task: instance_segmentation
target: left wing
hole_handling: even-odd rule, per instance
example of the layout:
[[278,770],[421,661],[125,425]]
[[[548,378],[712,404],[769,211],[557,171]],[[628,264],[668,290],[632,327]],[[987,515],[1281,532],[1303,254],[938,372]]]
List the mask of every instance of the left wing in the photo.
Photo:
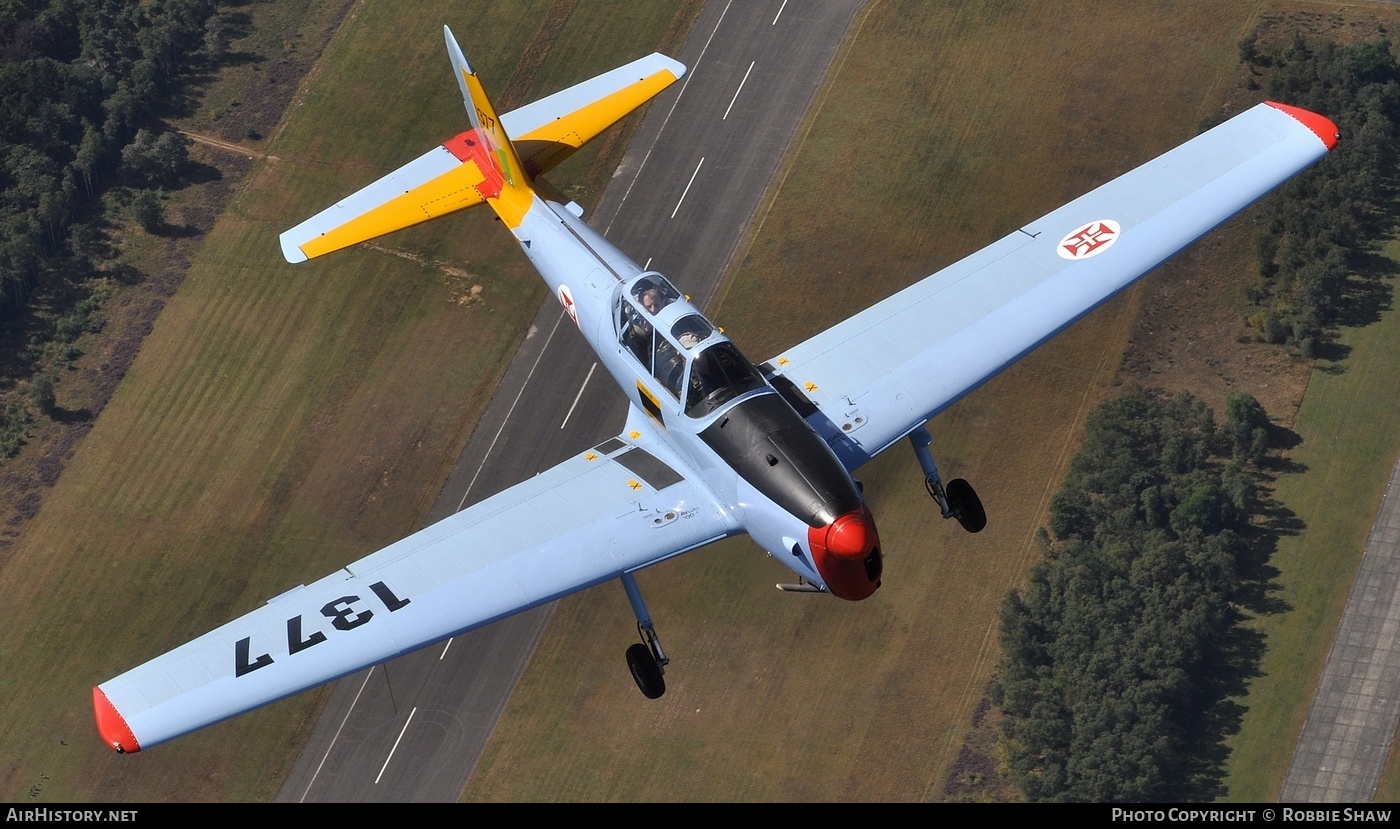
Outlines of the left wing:
[[644,418],[632,417],[629,431],[315,582],[291,590],[245,616],[94,688],[94,706],[102,739],[119,752],[133,752],[420,647],[739,532],[741,528],[703,487],[685,478],[685,469],[639,425]]
[[1327,153],[1337,142],[1336,125],[1316,114],[1278,104],[1262,103],[779,355],[760,367],[853,470],[1190,243]]

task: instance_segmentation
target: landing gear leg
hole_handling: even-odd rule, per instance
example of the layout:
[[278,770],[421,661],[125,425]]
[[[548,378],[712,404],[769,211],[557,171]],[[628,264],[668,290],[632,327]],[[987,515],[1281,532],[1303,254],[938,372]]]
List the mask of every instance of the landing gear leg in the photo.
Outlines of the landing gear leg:
[[954,479],[944,486],[929,448],[931,438],[925,426],[921,426],[908,436],[925,474],[925,486],[939,507],[943,517],[956,519],[965,530],[971,533],[980,532],[986,525],[986,515],[979,498],[970,484],[963,479]]
[[627,663],[632,676],[641,692],[649,699],[659,698],[665,693],[664,670],[669,661],[661,647],[634,576],[629,573],[623,573],[621,579],[637,619],[638,632],[644,642],[631,645],[626,652]]

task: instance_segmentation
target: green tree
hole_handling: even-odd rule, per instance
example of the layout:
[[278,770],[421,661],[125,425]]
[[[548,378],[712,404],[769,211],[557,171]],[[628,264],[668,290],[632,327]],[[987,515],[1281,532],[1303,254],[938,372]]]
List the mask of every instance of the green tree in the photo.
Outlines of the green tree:
[[1229,394],[1226,400],[1224,433],[1228,436],[1232,457],[1258,464],[1266,456],[1269,446],[1269,434],[1271,423],[1265,410],[1256,398],[1245,392],[1236,391]]
[[154,190],[141,190],[136,193],[132,200],[130,208],[132,217],[142,229],[149,233],[156,234],[162,231],[165,226],[164,209],[159,196]]
[[178,182],[188,166],[188,140],[176,133],[165,132],[158,135],[147,129],[140,129],[121,153],[123,170],[137,182],[149,185],[168,186]]
[[36,375],[30,382],[28,393],[31,405],[42,414],[51,416],[56,409],[56,381],[52,374],[45,372]]
[[1324,113],[1338,125],[1343,138],[1327,159],[1289,182],[1265,204],[1256,246],[1259,280],[1251,294],[1260,309],[1249,316],[1249,323],[1261,341],[1289,344],[1305,357],[1312,357],[1345,312],[1349,275],[1368,248],[1391,233],[1396,215],[1387,207],[1394,189],[1397,159],[1400,155],[1400,67],[1389,39],[1383,38],[1342,46],[1328,42],[1313,42],[1297,32],[1287,44],[1264,49],[1253,36],[1240,49],[1254,68],[1267,67],[1267,97]]
[[1001,609],[1002,657],[993,699],[1003,711],[1002,730],[1009,773],[1029,800],[1040,801],[1138,802],[1196,798],[1209,789],[1193,762],[1202,740],[1196,726],[1210,697],[1200,684],[1220,658],[1217,648],[1234,619],[1230,599],[1239,587],[1235,561],[1241,546],[1236,531],[1247,522],[1253,494],[1238,466],[1224,463],[1217,453],[1224,445],[1209,409],[1187,394],[1161,400],[1138,389],[1100,406],[1088,419],[1085,441],[1051,507],[1050,523],[1057,539],[1045,537],[1046,557],[1031,570],[1025,590],[1010,592]]

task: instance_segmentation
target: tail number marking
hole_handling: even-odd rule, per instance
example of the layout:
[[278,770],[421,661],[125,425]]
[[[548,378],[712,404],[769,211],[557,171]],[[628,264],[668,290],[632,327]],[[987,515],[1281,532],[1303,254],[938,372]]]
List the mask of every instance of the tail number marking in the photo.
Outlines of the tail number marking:
[[[342,631],[350,631],[370,621],[375,613],[370,607],[357,608],[356,604],[363,601],[359,595],[347,595],[326,603],[320,610],[321,615],[329,619],[333,628]],[[303,631],[303,616],[299,614],[288,619],[286,623],[288,655],[293,655],[326,641],[328,637],[325,631],[316,630],[307,635]],[[270,653],[264,653],[255,658],[251,658],[251,637],[245,637],[235,642],[235,676],[240,677],[269,665],[275,661]],[[388,612],[394,612],[408,605],[412,600],[399,598],[383,581],[370,584],[370,589]]]

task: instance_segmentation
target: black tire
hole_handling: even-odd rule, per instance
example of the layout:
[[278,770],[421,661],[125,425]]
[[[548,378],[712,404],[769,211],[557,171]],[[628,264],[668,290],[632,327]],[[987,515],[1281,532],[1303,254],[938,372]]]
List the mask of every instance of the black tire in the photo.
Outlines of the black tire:
[[641,692],[649,699],[657,699],[665,693],[665,683],[661,668],[648,647],[640,642],[629,647],[626,653],[627,663],[632,676]]
[[985,511],[973,487],[964,479],[954,479],[946,485],[945,492],[951,509],[961,526],[970,533],[978,533],[987,526]]

